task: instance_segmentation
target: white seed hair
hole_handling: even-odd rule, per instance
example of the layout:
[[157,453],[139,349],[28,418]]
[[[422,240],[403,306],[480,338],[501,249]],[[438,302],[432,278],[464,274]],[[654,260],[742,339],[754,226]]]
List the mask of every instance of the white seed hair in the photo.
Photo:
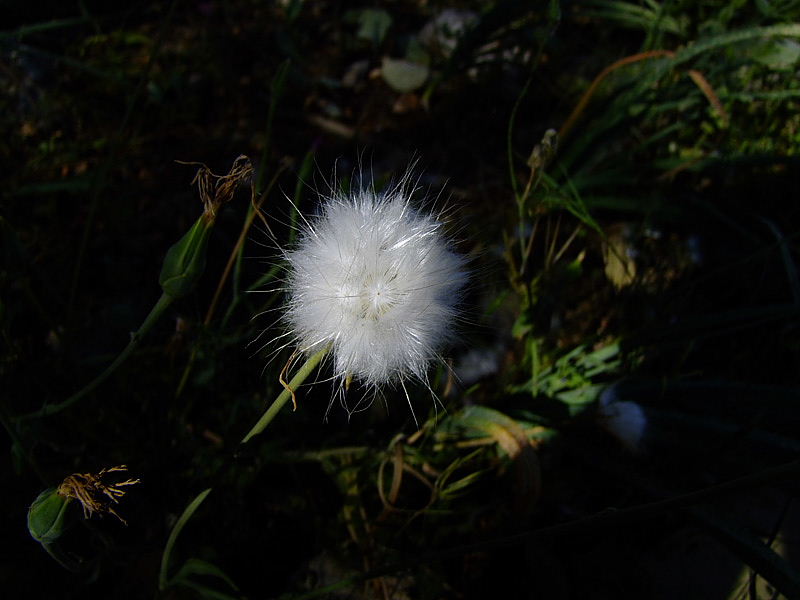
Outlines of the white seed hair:
[[330,344],[335,378],[342,384],[351,377],[373,391],[385,384],[403,384],[412,377],[426,382],[426,372],[445,344],[451,341],[462,290],[467,280],[466,259],[453,251],[440,222],[429,213],[411,207],[407,174],[399,184],[382,193],[367,189],[348,194],[335,191],[323,200],[318,218],[305,222],[294,248],[284,253],[288,264],[286,287],[289,297],[284,319],[299,349],[310,354]]

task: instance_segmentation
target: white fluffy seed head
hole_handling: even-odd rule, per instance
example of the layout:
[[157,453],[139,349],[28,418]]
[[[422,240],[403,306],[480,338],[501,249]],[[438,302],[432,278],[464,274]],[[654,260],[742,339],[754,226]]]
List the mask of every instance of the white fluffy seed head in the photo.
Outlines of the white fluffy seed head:
[[452,339],[457,307],[467,276],[464,258],[452,251],[440,223],[434,217],[410,206],[408,189],[402,184],[384,193],[363,190],[352,195],[338,193],[324,200],[318,217],[303,228],[295,248],[287,252],[289,301],[285,317],[301,351],[312,352],[331,344],[335,375],[342,380],[352,376],[369,389],[414,377],[424,380],[427,369],[444,345]]

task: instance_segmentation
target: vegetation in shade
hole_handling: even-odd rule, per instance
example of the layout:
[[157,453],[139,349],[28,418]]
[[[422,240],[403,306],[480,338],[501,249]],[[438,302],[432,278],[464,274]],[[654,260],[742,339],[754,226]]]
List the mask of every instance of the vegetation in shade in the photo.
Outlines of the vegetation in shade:
[[[328,2],[143,2],[123,8],[99,3],[10,3],[0,36],[0,156],[4,165],[0,215],[0,413],[7,449],[0,473],[7,558],[0,569],[7,594],[63,597],[280,598],[690,597],[793,598],[798,593],[796,477],[800,470],[798,212],[800,145],[800,4],[787,0],[471,2],[380,2],[362,6]],[[422,194],[439,209],[471,271],[457,342],[428,376],[438,404],[423,385],[384,390],[368,410],[351,415],[328,406],[335,389],[323,350],[301,369],[287,370],[293,348],[262,344],[284,333],[278,317],[286,302],[281,248],[296,248],[298,226],[317,213],[319,195],[356,192],[363,173],[378,191],[387,189],[418,159]],[[127,467],[126,481],[102,478]]]

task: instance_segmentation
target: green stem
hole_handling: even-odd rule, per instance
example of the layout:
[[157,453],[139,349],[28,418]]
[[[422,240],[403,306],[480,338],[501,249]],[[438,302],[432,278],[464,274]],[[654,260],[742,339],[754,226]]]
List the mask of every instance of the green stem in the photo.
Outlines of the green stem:
[[[246,292],[251,292],[260,288],[261,288],[277,276],[281,268],[279,265],[274,265],[268,272],[247,288]],[[222,319],[221,327],[224,328],[230,319],[233,313],[245,296],[245,294],[239,293],[232,301]],[[272,296],[275,297],[274,293]]]
[[207,488],[195,497],[191,503],[186,508],[174,526],[167,541],[161,562],[159,576],[159,590],[163,591],[167,586],[167,575],[170,557],[178,536],[183,528],[194,513],[212,490],[212,488]]
[[170,296],[164,293],[154,306],[138,330],[132,334],[131,339],[127,346],[103,372],[83,388],[61,403],[43,406],[40,410],[12,418],[14,422],[54,415],[72,406],[93,391],[109,377],[134,351],[143,337],[159,319],[174,299]]
[[251,430],[245,436],[239,444],[245,444],[253,437],[261,433],[274,418],[292,396],[292,391],[297,389],[301,385],[330,349],[329,345],[316,353],[310,356],[289,383],[287,389],[284,389]]
[[[300,386],[320,362],[330,349],[330,344],[323,349],[310,356],[291,380],[288,387],[279,395],[256,424],[242,440],[240,444],[246,443],[253,437],[261,433],[274,418],[292,396],[292,391]],[[213,489],[209,487],[193,499],[183,512],[170,533],[162,557],[159,576],[159,590],[163,591],[168,585],[168,571],[170,559],[174,546],[181,531],[197,509]]]
[[[237,252],[231,279],[233,295],[234,300],[240,296],[240,286],[241,272],[244,255],[244,243],[239,245]],[[255,210],[253,203],[249,203],[245,223],[251,223],[253,218],[252,214]]]
[[304,157],[299,171],[294,193],[290,215],[290,219],[288,239],[288,248],[294,244],[297,234],[297,223],[300,212],[300,205],[303,191],[312,169],[317,145],[316,141],[313,147],[308,151]]
[[16,430],[12,425],[10,419],[8,418],[6,408],[3,400],[0,400],[0,421],[7,432],[13,443],[23,455],[26,460],[35,473],[44,484],[47,481],[36,460],[23,443],[21,438]]
[[81,566],[80,561],[75,557],[71,555],[61,548],[58,542],[50,542],[52,543],[41,542],[40,544],[45,551],[64,568],[74,573],[79,573]]
[[[193,348],[186,366],[183,372],[175,393],[175,399],[178,399],[182,394],[187,383],[196,359],[200,342],[198,340]],[[187,405],[184,409],[184,418],[188,411],[189,407],[187,402]]]

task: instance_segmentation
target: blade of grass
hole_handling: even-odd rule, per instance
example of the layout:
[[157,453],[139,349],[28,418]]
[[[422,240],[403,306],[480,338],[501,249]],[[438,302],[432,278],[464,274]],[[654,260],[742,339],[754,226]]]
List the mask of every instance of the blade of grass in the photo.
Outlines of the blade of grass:
[[760,220],[766,224],[775,237],[779,246],[785,269],[787,278],[795,304],[800,305],[800,282],[798,279],[797,269],[786,239],[782,233],[772,221],[762,217]]
[[38,33],[47,32],[52,30],[72,27],[89,23],[90,19],[86,17],[73,17],[75,18],[55,19],[30,25],[25,25],[15,29],[17,30],[0,32],[0,40],[14,38],[20,40],[28,35]]
[[299,216],[302,196],[302,192],[310,175],[316,151],[316,142],[304,157],[298,174],[298,178],[295,187],[290,215],[288,245],[291,246],[296,238],[297,230],[297,223]]
[[186,524],[213,489],[208,488],[198,494],[182,513],[169,535],[162,558],[159,574],[159,590],[163,591],[167,588],[169,562],[176,542],[179,535]]
[[[282,382],[285,388],[281,394],[275,399],[262,416],[239,443],[241,447],[251,439],[262,432],[280,411],[290,398],[294,401],[295,395],[295,390],[299,388],[330,350],[330,344],[309,357],[288,384]],[[162,557],[159,575],[159,590],[164,591],[170,583],[168,576],[169,564],[172,553],[179,534],[213,488],[209,487],[196,496],[185,509],[173,527],[168,538]],[[231,455],[226,462],[222,463],[217,469],[218,473],[230,467],[236,455]]]
[[[768,39],[778,37],[800,37],[800,24],[783,24],[766,27],[754,27],[721,34],[698,40],[677,51],[665,50],[652,50],[620,59],[602,71],[590,86],[562,127],[558,137],[562,138],[572,130],[577,120],[585,109],[590,98],[596,91],[598,85],[610,72],[626,64],[652,58],[662,60],[654,60],[647,69],[639,72],[635,83],[629,91],[619,95],[602,116],[589,128],[582,130],[580,138],[561,159],[563,167],[568,168],[572,161],[600,136],[616,127],[628,118],[628,109],[637,99],[648,93],[657,82],[670,72],[707,52],[733,44],[740,43],[756,39]],[[699,71],[695,69],[688,72],[691,78],[713,106],[718,102],[717,96],[704,77],[697,78]]]
[[584,93],[575,107],[561,127],[558,134],[560,140],[564,140],[571,131],[579,118],[586,108],[590,100],[606,77],[616,70],[624,66],[653,58],[664,57],[673,54],[671,51],[663,50],[653,50],[625,57],[616,61],[606,67],[598,74]]

